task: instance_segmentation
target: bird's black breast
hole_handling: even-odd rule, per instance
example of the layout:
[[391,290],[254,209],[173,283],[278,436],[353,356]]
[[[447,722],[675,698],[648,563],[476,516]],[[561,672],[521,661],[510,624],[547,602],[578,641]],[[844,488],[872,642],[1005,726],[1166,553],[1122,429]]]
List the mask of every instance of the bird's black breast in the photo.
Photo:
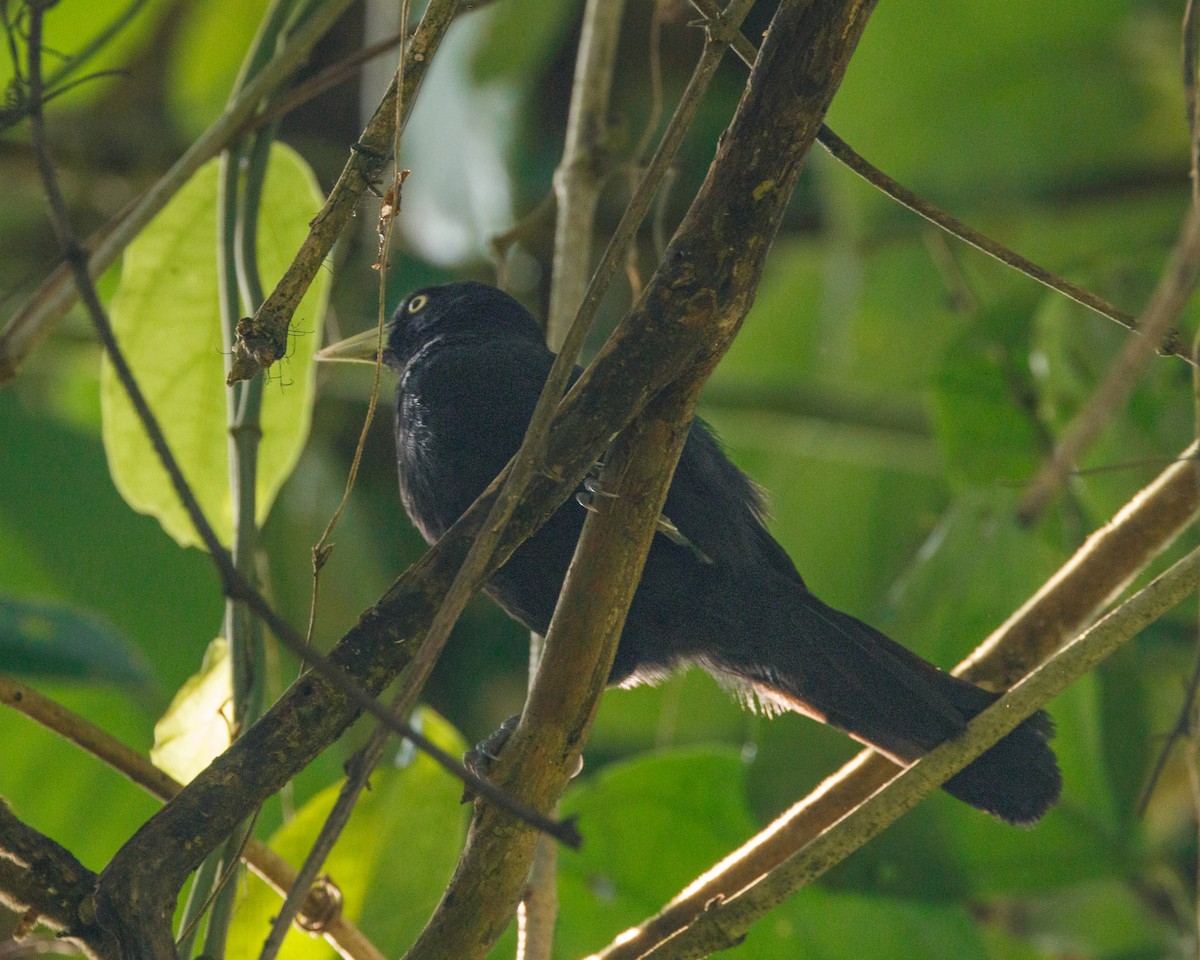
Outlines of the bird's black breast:
[[433,542],[447,530],[496,476],[519,447],[553,358],[547,349],[519,341],[469,342],[461,343],[438,342],[417,354],[405,369],[399,385],[396,418],[396,444],[402,502],[427,541]]

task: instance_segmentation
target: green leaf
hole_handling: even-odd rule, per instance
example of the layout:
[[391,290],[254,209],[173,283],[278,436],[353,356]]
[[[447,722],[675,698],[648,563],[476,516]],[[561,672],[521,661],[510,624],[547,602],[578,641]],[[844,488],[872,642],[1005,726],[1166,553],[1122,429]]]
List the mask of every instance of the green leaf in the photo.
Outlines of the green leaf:
[[[448,881],[463,841],[467,807],[460,805],[461,785],[425,755],[401,748],[402,767],[377,769],[372,775],[369,789],[362,793],[349,822],[323,868],[343,895],[343,912],[388,956],[398,955],[411,944],[423,926]],[[250,960],[257,957],[281,901],[278,895],[253,876],[233,921],[227,954],[228,960]],[[339,781],[319,793],[270,839],[270,847],[296,867],[301,864],[335,802],[342,785]],[[445,720],[427,709],[414,717],[425,734],[451,754],[461,754],[465,744]],[[309,938],[293,928],[286,937],[281,957],[289,959],[335,957],[334,951],[322,940]]]
[[[202,168],[127,249],[119,288],[111,305],[115,334],[199,503],[223,542],[229,543],[232,521],[227,452],[226,401],[217,292],[215,225],[217,169],[215,160]],[[265,518],[278,490],[296,463],[308,433],[313,396],[312,360],[326,301],[329,273],[320,270],[292,320],[292,355],[276,369],[281,381],[268,384],[263,403],[257,484],[259,523]],[[166,531],[183,546],[201,544],[106,357],[101,380],[103,435],[114,482],[132,508],[157,517]],[[274,145],[260,214],[258,260],[265,285],[275,284],[308,231],[308,221],[319,207],[322,198],[311,170],[293,150],[278,144]]]
[[745,944],[738,948],[738,957],[768,960],[784,956],[802,956],[807,960],[890,960],[900,957],[919,957],[925,960],[983,960],[990,955],[966,906],[923,903],[909,900],[834,893],[810,886],[763,919],[748,934]]
[[[101,49],[66,81],[71,88],[50,102],[54,111],[68,105],[78,109],[128,84],[131,65],[141,54],[141,49],[159,28],[164,14],[170,5],[168,0],[150,0],[141,6]],[[63,2],[50,6],[44,19],[43,50],[43,70],[48,81],[65,61],[80,53],[132,7],[137,0],[118,0],[113,3]],[[8,88],[15,80],[12,56],[0,56],[0,89]],[[14,29],[11,34],[17,45],[23,74],[27,53],[22,30]],[[117,71],[120,76],[94,76],[105,71]],[[86,82],[77,82],[86,77]]]
[[744,764],[737,749],[681,749],[652,755],[603,769],[597,776],[568,791],[561,804],[563,815],[576,815],[585,840],[582,850],[559,853],[561,922],[556,937],[556,955],[582,956],[596,949],[616,934],[657,910],[699,874],[754,834],[755,827],[744,804]]
[[950,475],[959,487],[992,486],[998,483],[1016,484],[1036,471],[1041,455],[1033,410],[1034,396],[1028,365],[1027,319],[1031,311],[1028,302],[1005,302],[999,308],[982,313],[973,326],[951,344],[944,355],[934,381],[931,404],[937,437]]
[[235,4],[187,4],[178,14],[181,21],[177,29],[180,40],[174,47],[166,66],[168,73],[166,88],[171,114],[186,136],[196,136],[221,113],[225,106],[242,62],[268,7],[266,0],[248,0]]
[[232,718],[229,712],[232,702],[232,675],[227,642],[224,637],[217,637],[209,645],[199,671],[187,680],[173,699],[168,709],[154,726],[155,741],[150,753],[153,763],[182,783],[187,783],[230,745]]
[[99,616],[70,605],[19,599],[0,595],[0,668],[14,673],[145,686],[153,683],[153,677],[144,660],[123,634]]

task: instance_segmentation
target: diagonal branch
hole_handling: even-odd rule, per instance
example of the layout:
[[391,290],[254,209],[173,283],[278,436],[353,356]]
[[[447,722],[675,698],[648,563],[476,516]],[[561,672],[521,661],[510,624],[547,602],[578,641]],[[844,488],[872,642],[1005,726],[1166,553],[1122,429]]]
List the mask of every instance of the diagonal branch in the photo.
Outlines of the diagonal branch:
[[731,900],[713,903],[690,927],[643,956],[664,960],[691,960],[737,944],[756,920],[838,863],[913,807],[917,802],[1086,673],[1095,668],[1115,650],[1192,593],[1200,581],[1200,549],[1196,549],[1110,613],[972,720],[962,735],[939,746],[908,768],[755,886]]
[[86,868],[66,849],[18,819],[4,802],[0,800],[0,904],[25,915],[22,925],[30,928],[37,923],[45,924],[83,949],[88,956],[102,960],[117,956],[116,944],[93,920],[85,920],[85,912],[97,876]]
[[[1094,616],[1191,523],[1200,509],[1200,495],[1195,472],[1196,444],[1191,446],[1162,474],[1132,498],[1110,522],[1096,531],[1047,583],[952,672],[994,691],[1008,688],[1087,626]],[[598,954],[606,960],[634,960],[685,928],[715,900],[732,897],[787,860],[897,774],[899,768],[888,759],[868,749],[860,753],[762,831],[699,878],[655,915],[623,935]]]
[[[500,549],[476,586],[565,500],[614,435],[656,394],[701,358],[717,356],[729,344],[751,302],[768,251],[804,159],[873,6],[870,2],[786,0],[780,7],[745,94],[701,190],[643,298],[566,397],[549,438],[543,472],[534,476],[501,541]],[[271,710],[131,839],[103,872],[97,892],[97,910],[120,928],[141,914],[169,930],[169,897],[204,854],[229,833],[249,809],[276,790],[346,728],[361,707],[326,677],[308,674],[295,683]],[[410,661],[414,640],[425,630],[495,495],[495,482],[444,537],[394,585],[331,652],[329,660],[374,695]]]
[[352,151],[352,155],[321,210],[312,221],[310,232],[278,283],[252,317],[239,322],[232,366],[226,381],[230,384],[252,377],[286,354],[287,336],[293,313],[339,236],[353,216],[360,198],[381,176],[391,154],[396,131],[406,123],[429,62],[457,11],[459,0],[431,0],[404,53],[402,91],[394,79]]

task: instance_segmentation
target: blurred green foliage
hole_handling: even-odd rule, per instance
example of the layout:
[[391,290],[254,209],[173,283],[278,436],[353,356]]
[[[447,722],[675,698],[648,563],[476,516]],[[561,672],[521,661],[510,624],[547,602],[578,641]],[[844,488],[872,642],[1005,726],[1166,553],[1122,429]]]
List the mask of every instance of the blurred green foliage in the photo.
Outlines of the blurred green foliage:
[[[930,228],[815,150],[741,336],[712,379],[702,409],[736,460],[770,493],[773,530],[819,596],[876,624],[942,666],[959,661],[1190,440],[1193,429],[1190,373],[1179,361],[1158,359],[1041,525],[1025,530],[1012,517],[1017,492],[1096,385],[1128,334]],[[929,2],[879,6],[828,120],[841,136],[892,175],[967,221],[1132,312],[1147,300],[1190,200],[1175,5],[1147,0]],[[1195,812],[1182,763],[1170,762],[1143,816],[1137,806],[1149,767],[1177,717],[1195,629],[1182,612],[1161,622],[1051,706],[1066,785],[1062,804],[1032,831],[1012,831],[939,794],[757,927],[740,956],[1138,959],[1188,954],[1193,939]],[[94,637],[93,658],[72,643],[38,657],[0,636],[0,669],[12,670],[139,749],[149,749],[154,723],[222,627],[220,584],[203,554],[178,545],[118,496],[100,440],[100,357],[84,318],[72,313],[0,396],[0,606],[48,603],[65,630]],[[560,955],[582,956],[640,920],[854,752],[846,738],[794,716],[770,720],[745,713],[706,677],[693,672],[654,688],[608,693],[587,750],[587,770],[562,802],[587,837],[582,853],[562,853]],[[416,285],[465,276],[493,280],[486,240],[537,206],[560,154],[580,5],[499,0],[455,25],[433,65],[404,142],[403,246],[388,297]],[[80,229],[92,230],[147,186],[220,111],[265,3],[219,4],[149,2],[87,70],[122,67],[122,74],[84,83],[49,107],[50,133]],[[421,758],[379,775],[331,868],[367,932],[392,956],[410,943],[450,872],[463,829],[455,784]],[[371,374],[353,368],[317,371],[318,399],[303,454],[271,459],[288,477],[264,526],[262,568],[268,593],[293,624],[308,620],[311,548],[337,504],[365,410]],[[155,807],[126,781],[22,718],[4,714],[0,791],[17,813],[98,869]],[[324,577],[314,636],[328,647],[423,549],[397,502],[386,398]],[[481,599],[464,616],[426,694],[445,742],[476,741],[521,706],[526,652],[524,633]],[[5,203],[0,210],[0,300],[7,318],[56,260],[23,127],[0,138]],[[281,133],[329,188],[382,86],[369,70],[285,119]],[[606,237],[630,192],[624,164],[648,115],[648,2],[629,5],[608,144],[618,169],[601,201],[596,237]],[[101,290],[154,289],[158,353],[219,368],[220,339],[187,320],[183,282],[132,254]],[[363,730],[357,727],[262,813],[258,830],[299,859]],[[345,335],[376,317],[375,206],[367,202],[330,263],[331,329]],[[662,216],[669,230],[698,186],[746,74],[730,59],[687,141]],[[661,52],[667,105],[685,83],[702,41],[686,3],[667,0]],[[552,226],[532,222],[508,262],[516,293],[537,312],[545,298]],[[61,0],[47,20],[55,50],[76,52],[117,12],[83,0]],[[252,885],[235,927],[237,950],[256,951],[276,901]],[[310,74],[363,43],[363,12],[355,8],[313,57]],[[187,395],[171,416],[176,427],[210,429],[201,458],[223,470],[224,442]],[[206,204],[176,228],[205,257],[215,241]],[[310,217],[311,200],[290,189],[268,216]],[[306,373],[295,366],[267,392],[296,402]],[[628,305],[630,286],[621,280],[606,301],[602,328]],[[647,233],[635,265],[644,280],[656,255]],[[752,37],[767,24],[772,4],[763,0],[746,26]],[[286,685],[296,665],[278,656],[272,684]],[[331,955],[315,940],[296,953]]]

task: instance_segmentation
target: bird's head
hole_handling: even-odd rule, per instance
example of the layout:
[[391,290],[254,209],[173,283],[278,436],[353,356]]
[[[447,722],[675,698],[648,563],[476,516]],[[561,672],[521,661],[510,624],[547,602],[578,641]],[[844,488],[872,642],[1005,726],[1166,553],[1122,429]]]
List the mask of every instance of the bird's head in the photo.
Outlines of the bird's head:
[[[479,282],[465,281],[423,288],[406,295],[383,330],[383,362],[399,373],[416,352],[435,339],[459,340],[528,339],[542,344],[543,335],[535,320],[521,304],[499,289]],[[323,361],[352,361],[374,363],[378,360],[379,337],[377,329],[372,329],[326,347],[316,354],[316,359]]]

